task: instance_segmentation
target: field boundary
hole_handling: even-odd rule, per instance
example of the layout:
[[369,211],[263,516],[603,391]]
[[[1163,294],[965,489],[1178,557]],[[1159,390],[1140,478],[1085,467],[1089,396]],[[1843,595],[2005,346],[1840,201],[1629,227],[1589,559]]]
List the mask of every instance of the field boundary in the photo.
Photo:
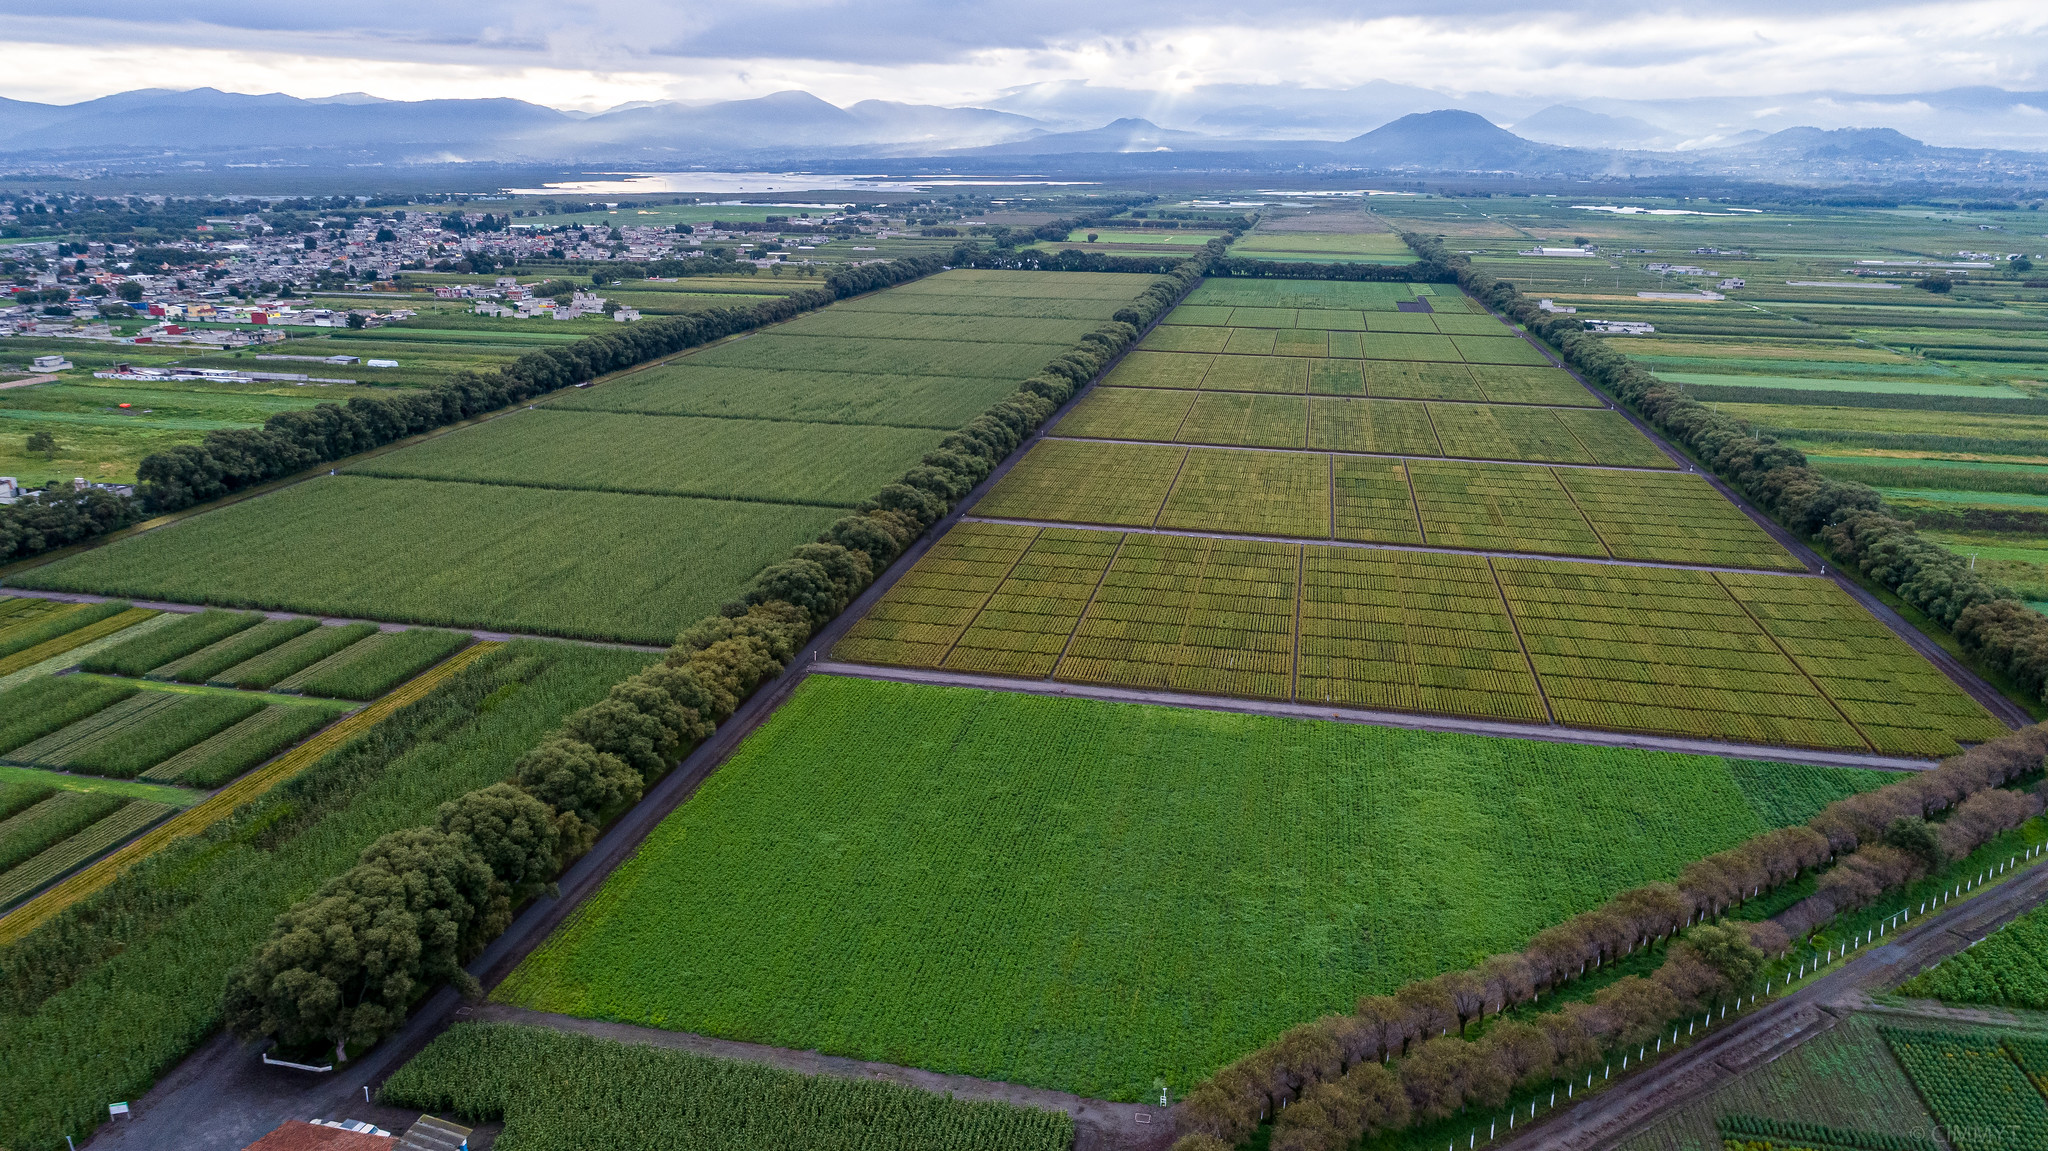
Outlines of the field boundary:
[[1835,584],[2002,723],[2015,730],[2034,722],[2032,715],[1855,580],[1842,574],[1838,563],[1833,573],[1815,549],[1751,504],[1722,479],[1665,438],[1638,415],[1595,386],[1534,335],[1520,328],[1460,287],[1459,292],[1515,332],[1552,366],[1565,371],[1591,394],[1625,417],[1644,435],[1689,472],[1699,476],[1770,535],[1795,558]]
[[479,657],[502,646],[489,641],[469,645],[367,707],[340,718],[309,739],[215,792],[211,797],[187,809],[0,917],[0,946],[13,944],[64,910],[112,883],[124,870],[178,839],[200,834],[230,816],[242,806],[310,766],[341,745],[419,699]]
[[1600,565],[1778,576],[1796,579],[1822,579],[1818,573],[1630,559],[1623,558],[1478,549],[1461,549],[1438,545],[1341,540],[1321,537],[1282,536],[1175,528],[1146,527],[1074,521],[1048,521],[1007,517],[967,516],[969,522],[1044,528],[1065,528],[1211,539],[1252,541],[1303,546],[1319,546],[1550,561]]
[[1700,738],[1618,732],[1589,728],[1476,719],[1426,713],[1398,712],[1187,693],[1163,689],[1117,688],[1041,678],[1018,678],[937,670],[886,667],[824,659],[809,666],[810,672],[903,683],[1086,698],[1106,701],[1390,727],[1411,730],[1773,761],[1816,766],[1866,768],[1891,771],[1926,771],[1938,766],[1938,761],[1862,753],[1733,743]]

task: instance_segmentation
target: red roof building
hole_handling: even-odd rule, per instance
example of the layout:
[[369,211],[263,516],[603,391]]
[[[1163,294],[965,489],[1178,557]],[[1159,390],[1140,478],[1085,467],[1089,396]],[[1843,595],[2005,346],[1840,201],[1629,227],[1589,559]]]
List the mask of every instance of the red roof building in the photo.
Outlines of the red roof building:
[[289,1119],[278,1128],[247,1147],[244,1151],[395,1151],[396,1140],[389,1136],[378,1136]]

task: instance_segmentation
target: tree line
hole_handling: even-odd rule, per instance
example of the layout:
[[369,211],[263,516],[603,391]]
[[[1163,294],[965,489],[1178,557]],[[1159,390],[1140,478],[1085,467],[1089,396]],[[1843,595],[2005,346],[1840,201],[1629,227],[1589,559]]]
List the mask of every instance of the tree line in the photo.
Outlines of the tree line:
[[926,255],[844,269],[826,278],[823,285],[750,306],[717,308],[690,315],[644,321],[560,347],[531,352],[498,369],[458,371],[446,381],[426,388],[273,414],[261,428],[212,430],[197,444],[179,445],[145,457],[138,466],[138,492],[133,499],[98,489],[82,495],[36,495],[0,509],[0,560],[20,559],[98,536],[152,515],[178,510],[516,403],[601,375],[781,320],[838,300],[929,275],[944,266],[938,257]]
[[1428,262],[1451,267],[1461,287],[1561,350],[1568,364],[1626,404],[1789,527],[1826,545],[1840,561],[1874,580],[1955,634],[1965,652],[2039,699],[2048,688],[2048,618],[2028,608],[2017,594],[1974,573],[1964,558],[1919,534],[1913,523],[1892,513],[1877,490],[1859,483],[1831,479],[1808,465],[1804,454],[1688,396],[1636,364],[1573,319],[1544,313],[1512,284],[1478,270],[1435,238],[1409,232],[1403,238]]
[[1458,282],[1453,269],[1426,257],[1416,264],[1393,265],[1343,262],[1323,263],[1298,263],[1261,260],[1243,257],[1231,257],[1220,262],[1209,274],[1221,277],[1374,282],[1447,283]]
[[[831,619],[1082,387],[1102,373],[1150,324],[1199,283],[1207,258],[1189,260],[1021,384],[1019,389],[946,438],[920,462],[810,542],[758,573],[739,598],[684,630],[662,662],[620,683],[511,765],[510,779],[442,804],[431,824],[386,834],[363,852],[357,864],[279,916],[268,939],[229,977],[223,1011],[230,1029],[244,1038],[272,1037],[293,1048],[331,1045],[340,1060],[349,1044],[372,1044],[402,1025],[409,1006],[438,982],[478,991],[463,965],[510,924],[512,912],[593,845],[601,829],[736,710],[757,687],[782,671],[816,629]],[[848,294],[885,283],[881,265],[868,278],[842,284]]]
[[[2043,796],[2004,788],[2040,772],[2048,752],[2048,725],[2034,725],[1953,757],[1932,771],[1830,804],[1803,826],[1776,829],[1686,866],[1674,882],[1644,885],[1536,934],[1524,949],[1358,1001],[1355,1012],[1307,1022],[1214,1073],[1177,1105],[1178,1151],[1222,1151],[1250,1137],[1264,1118],[1275,1116],[1272,1151],[1336,1151],[1358,1140],[1449,1117],[1466,1107],[1499,1108],[1514,1091],[1578,1075],[1660,1035],[1671,1022],[1749,993],[1766,959],[1828,922],[1977,849],[1998,834],[2043,813]],[[1626,976],[1579,1001],[1529,1020],[1494,1020],[1474,1042],[1463,1038],[1471,1025],[1556,989],[1587,972],[1668,940],[1663,964],[1650,976]],[[1711,923],[1733,907],[1823,866],[1814,893],[1769,921]]]

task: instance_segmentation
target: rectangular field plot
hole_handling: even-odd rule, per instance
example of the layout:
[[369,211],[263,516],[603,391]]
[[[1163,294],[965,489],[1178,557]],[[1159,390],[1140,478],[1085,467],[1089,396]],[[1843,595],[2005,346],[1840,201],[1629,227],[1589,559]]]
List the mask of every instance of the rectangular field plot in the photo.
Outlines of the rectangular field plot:
[[545,400],[546,410],[614,411],[666,415],[785,420],[955,429],[1013,391],[1018,377],[888,375],[829,370],[831,365],[802,370],[702,366],[687,358]]
[[1181,307],[1239,307],[1396,312],[1398,303],[1416,300],[1423,286],[1385,282],[1208,278],[1189,295]]
[[1149,387],[1199,389],[1216,356],[1207,354],[1148,351],[1142,349],[1129,352],[1103,380],[1104,386],[1123,387]]
[[960,524],[937,542],[837,644],[834,653],[841,658],[882,665],[931,667],[939,664],[1040,532],[1035,527],[969,522]]
[[948,670],[1031,676],[1050,675],[1124,538],[1121,533],[1050,528],[1042,530],[942,662]]
[[411,479],[452,480],[531,487],[798,503],[849,507],[893,480],[944,437],[939,431],[853,425],[541,410],[510,414],[349,467],[351,474]]
[[1548,718],[1487,560],[1477,557],[1310,546],[1304,549],[1297,699],[1380,710],[1442,713],[1542,723]]
[[1189,443],[1302,449],[1306,443],[1309,401],[1302,396],[1207,392],[1196,394],[1195,401],[1173,439]]
[[814,371],[828,366],[837,371],[873,375],[980,377],[1022,380],[1066,349],[1066,343],[947,342],[905,339],[882,339],[853,336],[801,336],[772,330],[714,345],[687,357],[692,366]]
[[1305,358],[1270,355],[1217,355],[1205,374],[1202,383],[1203,390],[1306,394],[1308,371],[1313,361]]
[[1479,459],[1524,460],[1541,462],[1594,463],[1596,458],[1546,409],[1476,404],[1430,404],[1430,416],[1446,456]]
[[1309,446],[1313,448],[1337,451],[1398,455],[1437,456],[1443,454],[1426,405],[1413,402],[1316,396],[1310,399]]
[[1138,346],[1140,350],[1189,353],[1216,353],[1224,351],[1233,331],[1227,327],[1191,326],[1161,324],[1144,337]]
[[1330,530],[1330,457],[1319,454],[1236,450],[1192,449],[1156,521],[1162,527],[1246,534],[1328,538]]
[[1485,402],[1487,396],[1468,368],[1459,363],[1419,363],[1374,361],[1363,364],[1367,394],[1376,397],[1434,400]]
[[[1157,1099],[1156,1076],[1177,1093],[1289,1027],[1484,955],[1519,948],[1540,929],[1769,828],[1724,759],[819,676],[811,676],[694,796],[675,810],[574,919],[545,942],[493,994],[499,1002],[1041,1086],[1109,1100]],[[1786,772],[1868,780],[1877,772]]]
[[1055,427],[1056,434],[1069,437],[1141,440],[1171,442],[1176,439],[1199,393],[1181,390],[1098,386],[1081,399]]
[[775,336],[835,337],[932,341],[941,343],[1071,345],[1101,324],[1098,320],[1007,316],[949,315],[915,312],[842,309],[833,306],[798,317],[773,328]]
[[1855,724],[1879,752],[1917,756],[1949,755],[1957,741],[1982,742],[2006,734],[2007,729],[1891,631],[1867,613],[1838,587],[1829,581],[1716,572],[1716,578]]
[[1550,470],[1508,465],[1419,461],[1408,468],[1427,541],[1435,546],[1562,555],[1606,557],[1609,552]]
[[1700,476],[1682,473],[1664,474],[1560,468],[1552,470],[1617,558],[1800,571],[1804,566]]
[[1124,526],[1149,526],[1155,522],[1189,449],[1153,445],[1111,444],[1045,440],[1033,447],[972,509],[981,516]]
[[1460,357],[1470,364],[1501,365],[1520,365],[1536,367],[1551,367],[1551,361],[1541,352],[1525,340],[1460,335],[1445,337],[1456,349]]
[[1665,732],[1771,745],[1856,749],[1866,745],[1855,729],[1712,576],[1702,572],[1498,560],[1493,563],[1555,716],[1563,724],[1604,729]]
[[1554,411],[1549,413],[1567,429],[1600,464],[1619,466],[1676,469],[1678,465],[1617,411]]
[[1458,363],[1464,360],[1450,337],[1430,334],[1386,333],[1369,331],[1359,340],[1363,358],[1373,360],[1406,361],[1443,361]]
[[1343,541],[1421,544],[1422,538],[1413,492],[1408,479],[1408,467],[1404,462],[1338,457],[1333,464],[1332,516],[1334,538]]
[[1470,372],[1483,391],[1485,401],[1493,403],[1517,403],[1600,408],[1605,404],[1567,373],[1559,369],[1486,364],[1470,367]]
[[1099,300],[1109,306],[1108,316],[1160,279],[1154,275],[1121,273],[1087,273],[957,269],[891,288],[876,296],[936,296],[946,298],[1037,298],[1057,300]]
[[844,513],[832,508],[344,476],[316,479],[13,576],[23,586],[163,598],[176,601],[658,644],[672,642],[677,628],[715,609],[761,569]]
[[1054,675],[1062,680],[1256,698],[1287,699],[1291,694],[1294,613],[1300,549],[1292,545],[1186,537],[1133,534],[1123,541]]

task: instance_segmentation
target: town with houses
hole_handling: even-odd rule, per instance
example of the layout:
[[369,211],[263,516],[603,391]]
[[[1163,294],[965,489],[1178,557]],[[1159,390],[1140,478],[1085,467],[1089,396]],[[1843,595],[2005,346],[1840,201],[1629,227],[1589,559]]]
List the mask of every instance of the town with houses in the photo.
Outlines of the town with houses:
[[[788,242],[758,226],[550,223],[540,210],[497,212],[350,209],[293,218],[288,229],[262,201],[235,215],[210,214],[191,227],[192,238],[133,244],[17,239],[22,221],[50,216],[45,196],[0,201],[0,274],[10,299],[0,305],[0,337],[17,334],[147,343],[193,343],[232,349],[280,341],[289,327],[372,327],[413,316],[403,307],[320,308],[305,303],[308,296],[395,290],[405,272],[487,272],[500,267],[556,262],[644,265],[658,261],[708,259],[763,268],[812,264],[811,251],[837,237],[889,237],[889,222],[868,216],[808,213],[789,229],[806,234]],[[536,298],[513,278],[500,276],[494,285],[435,285],[437,298],[473,299],[479,315],[520,319],[570,319],[603,313],[620,323],[640,319],[640,312],[579,291],[567,304]],[[151,320],[141,331],[115,332],[108,320]],[[615,202],[574,207],[617,216]],[[247,328],[194,330],[191,322]],[[163,204],[162,196],[134,198]]]

